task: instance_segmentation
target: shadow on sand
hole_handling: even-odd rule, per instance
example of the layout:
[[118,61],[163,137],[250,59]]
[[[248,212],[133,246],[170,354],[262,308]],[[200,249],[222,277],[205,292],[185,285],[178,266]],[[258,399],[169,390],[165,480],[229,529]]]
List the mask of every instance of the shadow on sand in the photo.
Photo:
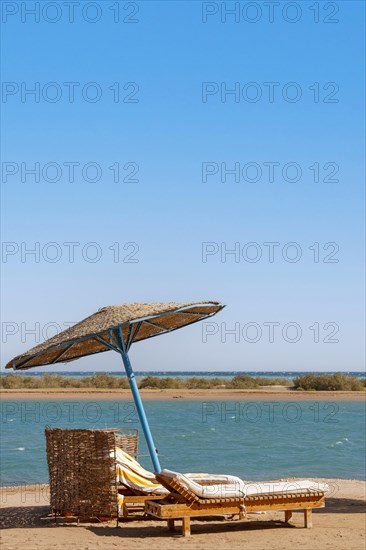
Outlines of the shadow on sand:
[[[23,528],[34,528],[67,526],[71,528],[78,528],[77,521],[61,517],[57,522],[50,515],[50,508],[46,506],[20,506],[18,507],[3,507],[1,510],[0,529]],[[117,529],[115,520],[107,522],[87,521],[79,524],[99,535],[106,536],[115,536],[119,533],[119,529],[123,529],[123,535],[127,537],[146,537],[155,535],[160,536],[174,536],[173,532],[169,531],[165,521],[146,519],[141,515],[127,520],[121,520]],[[264,513],[260,518],[250,514],[247,522],[226,520],[216,517],[193,519],[193,531],[207,530],[206,522],[211,521],[210,531],[224,531],[230,523],[230,529],[243,529],[243,525],[248,530],[263,529],[284,528],[285,524],[281,521],[269,520]],[[314,514],[343,514],[366,513],[366,502],[361,500],[342,498],[328,498],[325,508],[314,510]],[[175,534],[180,535],[179,524]],[[145,524],[154,520],[154,525]],[[293,528],[293,525],[286,525],[287,528]]]

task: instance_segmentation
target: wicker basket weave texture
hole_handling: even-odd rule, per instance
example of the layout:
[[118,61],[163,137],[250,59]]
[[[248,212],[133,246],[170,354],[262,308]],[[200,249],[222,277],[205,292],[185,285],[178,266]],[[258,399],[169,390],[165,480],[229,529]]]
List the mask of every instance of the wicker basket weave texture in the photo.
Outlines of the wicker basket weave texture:
[[117,516],[117,483],[115,463],[116,446],[120,447],[136,459],[138,452],[138,430],[99,430],[51,428],[47,427],[45,431],[50,488],[50,502],[54,513],[59,514],[68,513],[79,516]]

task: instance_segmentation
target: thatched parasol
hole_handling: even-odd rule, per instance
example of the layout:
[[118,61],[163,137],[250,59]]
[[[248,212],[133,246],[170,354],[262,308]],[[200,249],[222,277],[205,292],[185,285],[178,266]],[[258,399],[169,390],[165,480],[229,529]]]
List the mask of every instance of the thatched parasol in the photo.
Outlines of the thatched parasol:
[[160,471],[160,466],[151,434],[128,355],[128,351],[132,343],[176,330],[184,326],[189,325],[215,314],[225,306],[217,302],[200,302],[172,303],[143,303],[125,304],[105,307],[78,323],[26,352],[13,358],[5,367],[17,370],[25,370],[33,367],[72,361],[78,358],[111,350],[117,351],[121,354],[141,423],[156,473]]

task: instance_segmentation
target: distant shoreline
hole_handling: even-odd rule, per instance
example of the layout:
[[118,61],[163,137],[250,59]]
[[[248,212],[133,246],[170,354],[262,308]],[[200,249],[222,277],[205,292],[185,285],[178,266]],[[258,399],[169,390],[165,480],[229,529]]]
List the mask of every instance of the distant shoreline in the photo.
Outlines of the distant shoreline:
[[[230,390],[220,389],[140,389],[141,397],[146,400],[182,400],[189,401],[194,400],[209,401],[242,400],[262,400],[266,401],[279,400],[293,401],[312,400],[330,401],[339,400],[366,401],[366,391],[297,391],[285,386],[269,387],[271,388]],[[64,389],[54,388],[46,389],[2,389],[0,393],[0,399],[52,400],[57,399],[76,399],[109,400],[115,399],[132,401],[132,395],[129,389],[66,388]]]

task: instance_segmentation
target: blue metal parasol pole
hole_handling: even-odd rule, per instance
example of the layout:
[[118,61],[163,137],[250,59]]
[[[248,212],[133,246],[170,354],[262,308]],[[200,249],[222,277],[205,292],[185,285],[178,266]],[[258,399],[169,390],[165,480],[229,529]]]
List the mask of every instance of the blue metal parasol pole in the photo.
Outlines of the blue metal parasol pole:
[[120,351],[134,400],[138,414],[145,437],[154,468],[155,473],[161,472],[161,468],[157,453],[150,429],[146,415],[137,385],[135,377],[129,357],[126,351],[124,351],[124,346],[121,338],[117,331],[115,333],[120,344]]

